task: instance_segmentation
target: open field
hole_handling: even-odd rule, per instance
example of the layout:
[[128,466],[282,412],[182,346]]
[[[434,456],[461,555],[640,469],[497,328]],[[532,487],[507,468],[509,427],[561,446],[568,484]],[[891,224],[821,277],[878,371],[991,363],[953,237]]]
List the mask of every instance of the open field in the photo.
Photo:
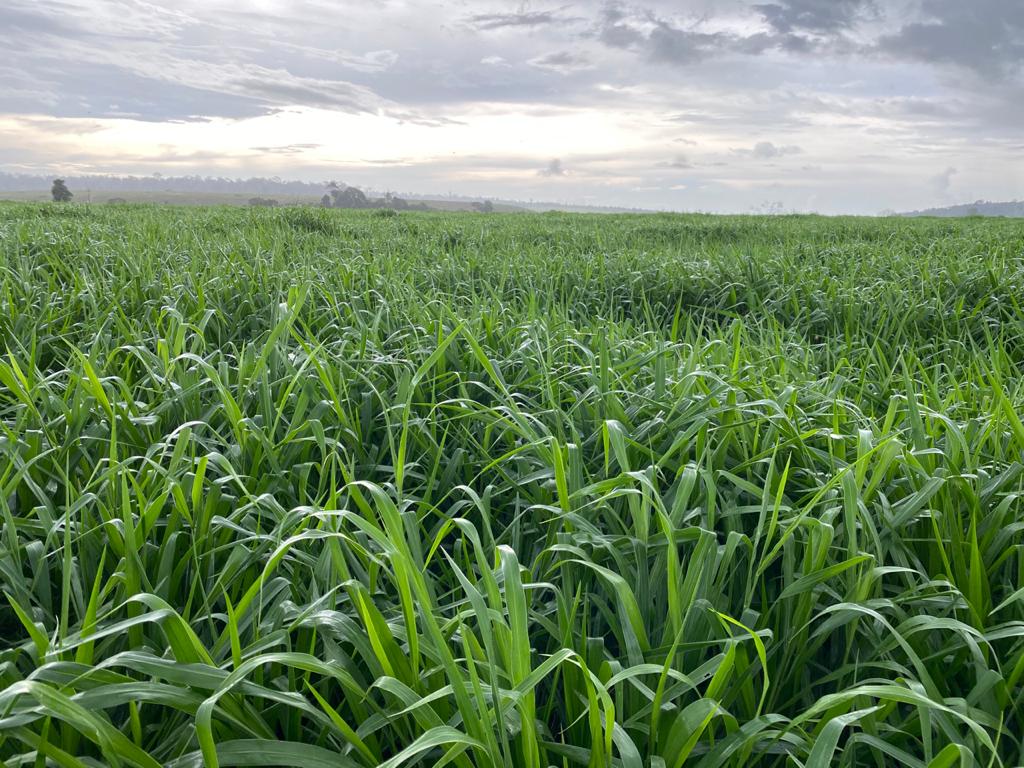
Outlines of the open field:
[[597,767],[1020,765],[1024,759],[1024,308],[1024,227],[1017,221],[643,216],[381,214],[319,210],[3,204],[0,208],[0,588],[0,758],[8,765]]

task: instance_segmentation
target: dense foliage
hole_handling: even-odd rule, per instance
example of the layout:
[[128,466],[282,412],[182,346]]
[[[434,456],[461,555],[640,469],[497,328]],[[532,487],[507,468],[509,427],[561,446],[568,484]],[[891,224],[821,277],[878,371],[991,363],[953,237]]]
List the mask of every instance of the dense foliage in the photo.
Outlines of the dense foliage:
[[888,766],[1019,765],[1024,759],[1024,423],[1024,227],[1012,221],[536,215],[392,215],[305,209],[209,209],[2,205],[0,211],[0,644],[0,758],[10,765],[567,766]]

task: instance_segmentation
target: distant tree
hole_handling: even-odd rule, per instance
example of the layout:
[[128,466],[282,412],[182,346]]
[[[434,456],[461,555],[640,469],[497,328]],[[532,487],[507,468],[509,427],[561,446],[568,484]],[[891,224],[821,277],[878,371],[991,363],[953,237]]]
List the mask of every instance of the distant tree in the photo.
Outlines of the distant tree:
[[337,208],[351,208],[360,209],[372,207],[371,202],[362,191],[354,187],[347,187],[343,189],[333,189],[329,192],[332,199],[332,207]]
[[494,209],[492,201],[486,200],[482,202],[475,202],[472,204],[473,210],[483,213],[491,213]]
[[332,208],[332,199],[330,194],[324,194],[321,199],[321,207],[328,208]]
[[52,184],[51,191],[52,198],[54,202],[70,202],[73,197],[73,195],[67,187],[63,179],[55,179]]

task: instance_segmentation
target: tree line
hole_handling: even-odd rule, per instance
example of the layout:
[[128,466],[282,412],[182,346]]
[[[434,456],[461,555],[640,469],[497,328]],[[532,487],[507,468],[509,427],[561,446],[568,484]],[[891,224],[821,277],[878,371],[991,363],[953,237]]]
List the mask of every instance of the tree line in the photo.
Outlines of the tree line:
[[[360,189],[330,181],[319,203],[323,208],[346,209],[388,209],[396,211],[430,211],[429,205],[422,202],[412,202],[388,192],[382,197],[370,197]],[[54,202],[63,203],[70,202],[74,196],[68,187],[64,178],[53,179],[50,192]],[[254,207],[276,207],[280,205],[277,199],[259,196],[248,198],[248,205]],[[483,213],[491,213],[495,208],[490,200],[472,203],[473,210]],[[107,202],[127,202],[122,198],[113,198]]]
[[411,203],[407,200],[388,193],[383,197],[374,198],[368,196],[361,190],[355,187],[340,185],[335,182],[329,182],[327,190],[321,199],[321,206],[327,208],[356,209],[377,209],[388,208],[394,210],[430,210],[425,203]]

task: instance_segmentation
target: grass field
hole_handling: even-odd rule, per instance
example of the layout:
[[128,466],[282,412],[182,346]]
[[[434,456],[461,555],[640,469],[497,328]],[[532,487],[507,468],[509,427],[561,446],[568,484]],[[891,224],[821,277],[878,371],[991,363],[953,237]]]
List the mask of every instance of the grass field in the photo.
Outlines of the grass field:
[[480,215],[0,204],[0,540],[0,758],[10,766],[386,766],[679,768],[683,766],[1018,766],[1024,759],[1024,379],[1024,226],[1013,221],[652,216]]

